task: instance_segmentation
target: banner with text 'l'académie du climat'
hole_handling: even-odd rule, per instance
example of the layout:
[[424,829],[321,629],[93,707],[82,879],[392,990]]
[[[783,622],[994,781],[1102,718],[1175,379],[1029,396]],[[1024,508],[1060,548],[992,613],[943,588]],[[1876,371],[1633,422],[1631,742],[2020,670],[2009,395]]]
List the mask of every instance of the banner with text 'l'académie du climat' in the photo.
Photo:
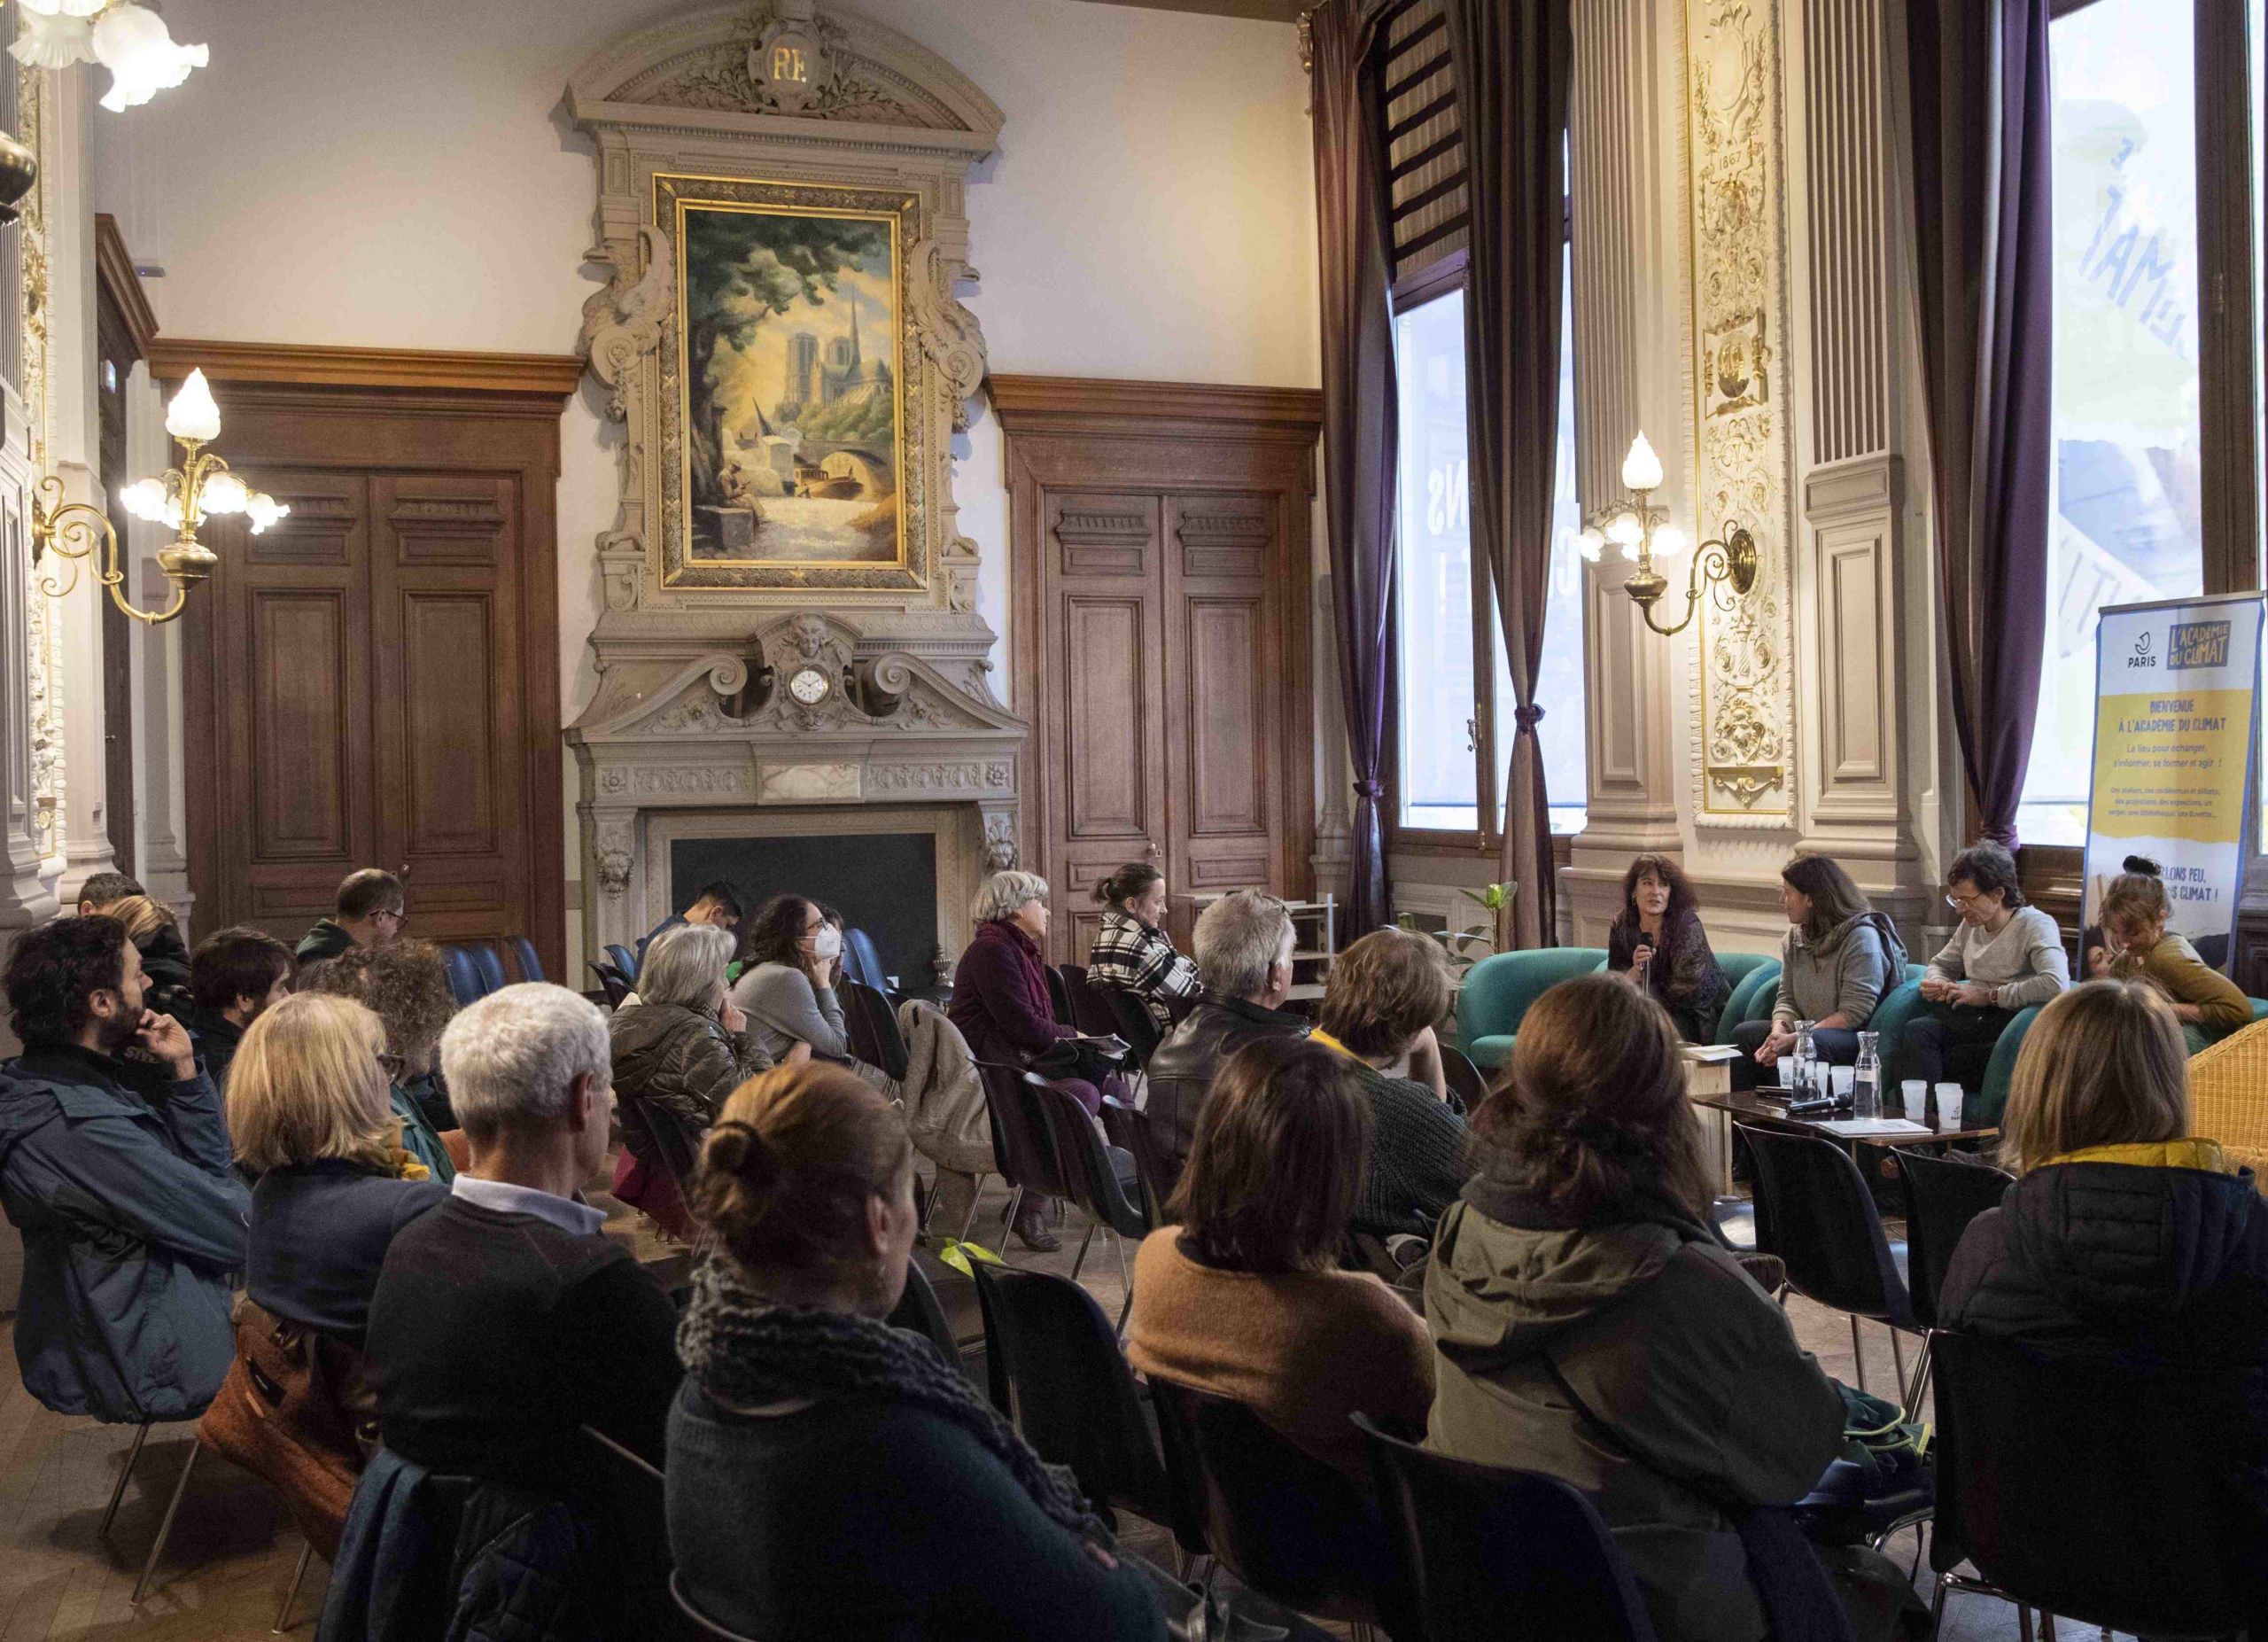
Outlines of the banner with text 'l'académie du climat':
[[2097,659],[2097,712],[2085,863],[2085,918],[2095,922],[2101,893],[2130,854],[2149,857],[2160,863],[2172,910],[2169,930],[2188,938],[2209,964],[2225,969],[2235,919],[2252,812],[2263,603],[2259,594],[2105,607],[2101,612]]

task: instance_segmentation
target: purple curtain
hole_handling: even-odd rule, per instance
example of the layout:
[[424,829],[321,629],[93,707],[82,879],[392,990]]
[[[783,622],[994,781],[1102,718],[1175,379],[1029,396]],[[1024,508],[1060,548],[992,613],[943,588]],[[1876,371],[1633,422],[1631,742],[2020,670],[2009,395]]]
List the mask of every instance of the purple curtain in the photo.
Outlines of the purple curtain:
[[1395,558],[1394,515],[1397,405],[1390,323],[1386,167],[1378,66],[1371,47],[1376,29],[1358,0],[1324,0],[1311,14],[1311,97],[1320,250],[1324,489],[1340,673],[1355,781],[1346,937],[1355,938],[1391,921],[1380,803],[1388,676],[1388,614]]
[[1907,0],[1921,339],[1953,715],[1968,781],[1987,837],[2013,847],[2039,694],[2045,628],[2050,521],[2052,281],[2048,0]]
[[1471,502],[1473,543],[1491,567],[1516,702],[1516,728],[1506,772],[1502,876],[1518,884],[1509,937],[1521,949],[1556,944],[1556,875],[1534,689],[1542,658],[1557,471],[1565,211],[1565,150],[1573,59],[1570,0],[1443,0],[1465,157],[1471,235],[1465,304]]

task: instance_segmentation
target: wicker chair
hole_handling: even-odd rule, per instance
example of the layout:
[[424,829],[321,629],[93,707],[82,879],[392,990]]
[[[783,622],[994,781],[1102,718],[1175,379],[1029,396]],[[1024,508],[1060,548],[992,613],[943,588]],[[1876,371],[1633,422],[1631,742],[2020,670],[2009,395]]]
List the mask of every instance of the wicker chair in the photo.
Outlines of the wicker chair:
[[2193,1126],[2198,1136],[2218,1140],[2230,1162],[2252,1167],[2257,1187],[2268,1179],[2268,1021],[2260,1021],[2211,1045],[2190,1059]]

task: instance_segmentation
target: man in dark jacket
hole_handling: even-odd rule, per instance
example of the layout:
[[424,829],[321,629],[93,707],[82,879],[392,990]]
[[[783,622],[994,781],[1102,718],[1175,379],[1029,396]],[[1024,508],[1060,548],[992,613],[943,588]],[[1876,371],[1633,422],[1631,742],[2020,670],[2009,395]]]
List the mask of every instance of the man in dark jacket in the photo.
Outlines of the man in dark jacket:
[[249,926],[234,926],[217,932],[203,940],[190,958],[190,983],[194,1006],[189,1023],[195,1036],[197,1050],[215,1086],[225,1088],[228,1070],[244,1034],[253,1020],[287,995],[295,966],[291,949],[267,931]]
[[1192,943],[1204,991],[1200,1001],[1154,1051],[1147,1068],[1149,1093],[1145,1109],[1159,1146],[1177,1177],[1185,1161],[1200,1110],[1218,1068],[1247,1044],[1264,1037],[1305,1034],[1308,1022],[1280,1008],[1293,983],[1295,928],[1281,900],[1257,891],[1238,891],[1211,904],[1197,921]]
[[[25,1387],[47,1408],[120,1423],[196,1416],[216,1393],[235,1353],[229,1275],[244,1265],[249,1194],[231,1168],[231,1149],[217,1090],[197,1064],[190,1034],[177,1021],[145,1008],[139,954],[113,918],[76,916],[25,932],[9,955],[4,983],[24,1054],[0,1066],[0,1205],[22,1234],[26,1260],[13,1339]],[[136,1096],[121,1079],[119,1054],[137,1047],[171,1074],[153,1102]]]
[[354,946],[384,946],[397,938],[406,922],[406,893],[399,877],[379,868],[365,868],[349,875],[338,887],[333,916],[318,921],[302,938],[296,949],[297,961],[304,967],[330,960]]

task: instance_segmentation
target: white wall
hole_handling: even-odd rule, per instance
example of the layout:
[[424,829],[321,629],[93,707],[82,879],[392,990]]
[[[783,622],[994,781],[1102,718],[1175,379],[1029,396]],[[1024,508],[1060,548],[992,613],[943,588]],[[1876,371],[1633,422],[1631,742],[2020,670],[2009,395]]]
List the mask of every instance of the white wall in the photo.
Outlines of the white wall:
[[[563,111],[566,77],[610,39],[680,8],[606,0],[174,0],[167,17],[176,39],[211,43],[213,65],[138,111],[98,114],[97,208],[114,213],[136,261],[163,264],[166,276],[144,282],[165,333],[215,339],[559,354],[572,352],[592,278],[579,260],[592,240],[595,161]],[[858,0],[857,8],[933,49],[975,81],[1007,114],[998,153],[973,176],[967,198],[979,315],[997,371],[1307,386],[1318,383],[1314,214],[1307,88],[1291,27],[1064,0]],[[595,688],[585,642],[599,608],[594,538],[614,519],[616,447],[586,388],[565,410],[559,499],[563,721],[571,722]],[[983,548],[982,609],[1004,631],[1006,512],[997,428],[985,418],[957,454],[960,527]]]

